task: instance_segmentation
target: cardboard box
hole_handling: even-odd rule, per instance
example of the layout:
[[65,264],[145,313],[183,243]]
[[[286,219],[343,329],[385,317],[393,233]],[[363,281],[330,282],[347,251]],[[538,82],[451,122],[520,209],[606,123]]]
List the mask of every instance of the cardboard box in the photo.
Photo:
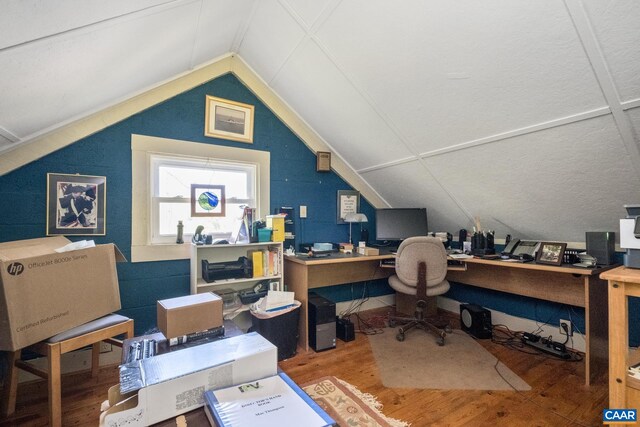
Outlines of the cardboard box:
[[51,237],[0,243],[0,350],[15,351],[115,311],[121,308],[116,261],[127,261],[115,245],[109,244],[69,252],[59,253],[54,251],[72,242],[62,236]]
[[109,389],[109,400],[100,417],[100,426],[148,426],[203,406],[205,391],[237,385],[277,374],[277,348],[267,340],[257,333],[249,333],[210,343],[203,344],[122,365],[120,375],[121,383]]
[[286,214],[279,214],[275,215],[266,215],[266,227],[272,229],[272,242],[283,242],[285,239],[285,220]]
[[223,304],[221,296],[211,293],[203,293],[162,300],[157,301],[157,323],[159,328],[166,338],[173,338],[218,327],[223,325]]
[[367,247],[358,247],[357,250],[360,255],[372,256],[373,255],[379,255],[379,249],[375,248]]

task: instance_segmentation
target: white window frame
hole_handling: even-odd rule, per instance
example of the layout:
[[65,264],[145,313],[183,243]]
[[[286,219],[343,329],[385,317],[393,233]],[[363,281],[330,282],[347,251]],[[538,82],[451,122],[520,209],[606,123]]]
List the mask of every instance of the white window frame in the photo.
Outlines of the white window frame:
[[245,163],[255,165],[256,169],[256,216],[261,218],[268,214],[270,203],[270,153],[265,151],[253,150],[199,143],[156,137],[132,134],[131,146],[132,152],[132,209],[131,228],[132,232],[131,251],[131,262],[140,262],[183,259],[188,259],[190,255],[190,243],[178,244],[174,242],[153,244],[151,237],[151,216],[152,190],[151,181],[152,155],[199,158],[219,162]]

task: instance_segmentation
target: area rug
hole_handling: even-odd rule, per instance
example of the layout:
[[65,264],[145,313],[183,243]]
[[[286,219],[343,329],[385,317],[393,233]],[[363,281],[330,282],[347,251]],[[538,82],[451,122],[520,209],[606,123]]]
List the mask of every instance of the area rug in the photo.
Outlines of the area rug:
[[449,389],[478,390],[516,390],[520,391],[531,390],[530,386],[506,366],[500,362],[469,335],[459,330],[447,335],[444,346],[438,346],[434,335],[421,330],[410,330],[402,342],[396,340],[397,329],[385,328],[383,333],[368,336],[383,385],[392,388]]
[[373,395],[359,391],[356,387],[335,377],[328,376],[302,386],[303,390],[317,403],[337,422],[339,426],[352,427],[409,427],[408,423],[385,416],[381,411],[382,406]]

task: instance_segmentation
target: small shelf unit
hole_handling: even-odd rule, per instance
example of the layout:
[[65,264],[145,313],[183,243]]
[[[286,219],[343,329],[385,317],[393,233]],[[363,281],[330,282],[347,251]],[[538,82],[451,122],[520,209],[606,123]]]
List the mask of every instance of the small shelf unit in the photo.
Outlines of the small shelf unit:
[[[278,281],[282,290],[283,286],[283,247],[282,242],[261,242],[257,243],[223,244],[215,245],[199,245],[191,244],[190,269],[190,288],[191,294],[210,292],[229,288],[238,291],[252,287],[259,282],[263,280]],[[251,259],[248,251],[276,249],[277,255],[275,259],[278,274],[255,277],[219,280],[207,283],[202,277],[202,260],[205,259],[210,262],[221,262],[234,261],[243,256]],[[231,317],[240,312],[249,310],[249,304],[235,307],[225,308],[224,313],[225,317]]]

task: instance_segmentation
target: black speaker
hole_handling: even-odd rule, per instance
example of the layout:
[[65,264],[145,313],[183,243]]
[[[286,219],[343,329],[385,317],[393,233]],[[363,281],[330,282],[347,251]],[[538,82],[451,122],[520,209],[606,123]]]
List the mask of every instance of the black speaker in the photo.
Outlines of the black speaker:
[[597,265],[609,265],[614,264],[615,244],[615,232],[586,232],[586,252],[597,260]]
[[471,335],[479,339],[488,339],[492,337],[492,333],[491,312],[475,304],[460,304],[460,313],[461,329]]

